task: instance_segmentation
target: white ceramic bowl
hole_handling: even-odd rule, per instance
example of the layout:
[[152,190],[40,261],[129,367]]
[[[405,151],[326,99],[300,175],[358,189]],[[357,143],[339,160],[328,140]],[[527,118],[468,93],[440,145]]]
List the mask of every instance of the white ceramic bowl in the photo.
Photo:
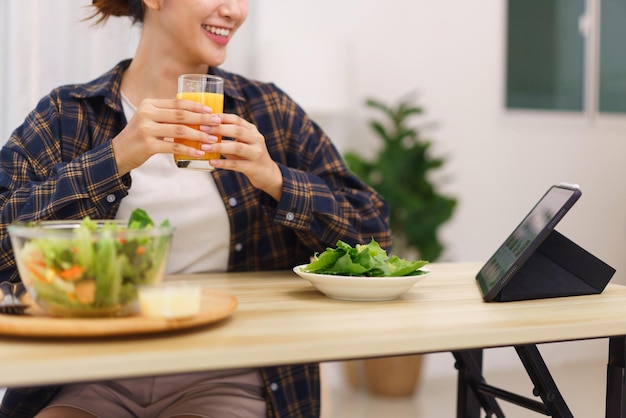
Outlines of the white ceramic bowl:
[[395,277],[380,277],[346,276],[311,273],[305,270],[306,265],[300,265],[293,268],[294,272],[301,277],[309,281],[314,287],[327,296],[335,299],[355,301],[379,301],[392,300],[412,289],[414,285],[428,275],[430,271],[424,268],[419,269],[425,273],[419,275]]

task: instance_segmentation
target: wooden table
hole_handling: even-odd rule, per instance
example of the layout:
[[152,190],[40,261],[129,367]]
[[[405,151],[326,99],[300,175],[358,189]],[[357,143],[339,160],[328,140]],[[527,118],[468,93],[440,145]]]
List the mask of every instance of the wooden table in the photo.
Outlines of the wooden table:
[[609,365],[609,394],[607,402],[607,417],[626,415],[611,415],[623,402],[623,385],[613,384],[624,372],[624,336],[626,332],[626,287],[611,284],[599,295],[505,303],[483,303],[474,279],[480,263],[433,263],[428,266],[432,273],[398,300],[385,302],[349,302],[330,299],[322,295],[307,282],[290,271],[172,276],[171,280],[185,279],[201,282],[212,288],[224,290],[236,296],[239,304],[234,314],[222,322],[190,330],[148,336],[66,339],[0,337],[0,386],[35,385],[241,367],[342,360],[383,356],[450,351],[457,353],[476,353],[468,350],[504,346],[523,346],[537,343],[611,337],[612,360]]

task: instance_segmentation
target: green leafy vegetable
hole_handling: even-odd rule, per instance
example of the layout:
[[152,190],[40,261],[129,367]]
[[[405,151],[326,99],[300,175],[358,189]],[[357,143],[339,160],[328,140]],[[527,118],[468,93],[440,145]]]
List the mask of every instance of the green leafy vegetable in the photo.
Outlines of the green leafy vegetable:
[[358,244],[354,247],[340,240],[337,243],[336,248],[327,248],[324,252],[315,254],[312,262],[302,268],[311,273],[341,275],[379,277],[387,276],[392,277],[425,274],[420,269],[429,262],[423,260],[409,261],[394,255],[389,257],[386,252],[373,238],[369,244]]
[[[21,263],[24,267],[22,274],[28,274],[37,294],[48,302],[61,307],[88,309],[115,308],[137,300],[137,286],[148,282],[164,270],[170,235],[162,235],[150,232],[155,226],[153,221],[143,209],[136,209],[132,213],[126,226],[113,222],[97,222],[86,217],[73,229],[70,237],[60,235],[52,229],[45,237],[29,239],[21,250]],[[171,227],[167,220],[160,227],[167,228]],[[96,240],[94,232],[99,232]]]
[[154,226],[154,223],[146,211],[140,208],[137,208],[132,212],[128,222],[128,229],[138,229],[150,227]]

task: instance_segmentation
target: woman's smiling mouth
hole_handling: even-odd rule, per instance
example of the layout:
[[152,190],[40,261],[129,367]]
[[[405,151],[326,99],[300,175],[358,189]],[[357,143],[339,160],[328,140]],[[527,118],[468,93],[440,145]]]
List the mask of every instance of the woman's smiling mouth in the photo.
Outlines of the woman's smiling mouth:
[[228,38],[231,32],[231,29],[226,28],[207,25],[202,25],[203,29],[209,33],[213,35],[220,36],[218,37]]

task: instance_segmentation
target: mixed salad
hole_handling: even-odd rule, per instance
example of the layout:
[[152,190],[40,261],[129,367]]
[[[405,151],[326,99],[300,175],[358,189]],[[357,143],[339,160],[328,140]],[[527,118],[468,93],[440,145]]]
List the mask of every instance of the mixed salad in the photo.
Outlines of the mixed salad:
[[310,273],[357,276],[382,277],[386,276],[393,277],[425,274],[424,270],[419,270],[429,262],[424,260],[408,261],[395,255],[389,257],[386,252],[373,238],[369,244],[357,244],[353,247],[339,239],[335,248],[327,248],[324,252],[315,254],[311,263],[304,266],[303,270]]
[[27,239],[21,249],[16,254],[19,268],[25,282],[35,294],[37,299],[49,306],[100,310],[105,309],[115,309],[137,300],[137,286],[151,282],[163,272],[172,231],[167,220],[160,227],[166,229],[166,234],[161,234],[145,211],[137,208],[131,215],[127,225],[113,221],[95,221],[86,216],[77,227],[68,232],[64,230],[57,233],[51,229],[48,233]]

